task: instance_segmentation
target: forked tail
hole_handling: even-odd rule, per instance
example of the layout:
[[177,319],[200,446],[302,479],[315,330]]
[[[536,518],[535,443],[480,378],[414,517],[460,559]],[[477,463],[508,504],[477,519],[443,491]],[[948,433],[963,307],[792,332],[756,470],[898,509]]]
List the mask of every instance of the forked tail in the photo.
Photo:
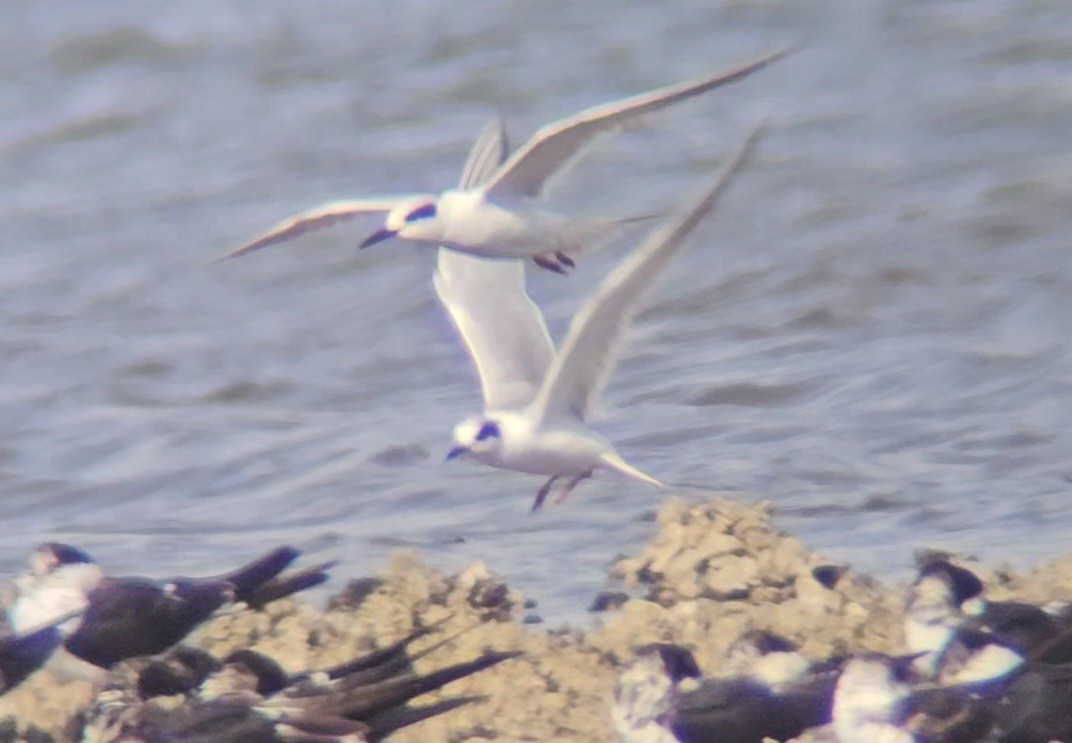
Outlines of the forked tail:
[[628,464],[616,452],[609,452],[604,454],[600,458],[601,464],[605,467],[620,474],[647,484],[661,489],[667,486],[658,480]]

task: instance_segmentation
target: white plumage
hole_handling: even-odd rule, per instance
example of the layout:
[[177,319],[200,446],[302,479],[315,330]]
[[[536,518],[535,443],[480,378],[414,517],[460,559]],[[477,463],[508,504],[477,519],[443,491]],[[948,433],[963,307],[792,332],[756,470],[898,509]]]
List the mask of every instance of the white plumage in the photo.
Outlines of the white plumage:
[[564,174],[601,135],[609,134],[641,116],[740,79],[787,55],[789,48],[766,55],[748,63],[697,80],[675,84],[632,97],[592,107],[540,128],[530,140],[505,160],[477,162],[482,177],[479,184],[471,181],[439,194],[389,196],[331,202],[285,220],[231,253],[235,257],[359,215],[387,212],[383,227],[362,243],[362,248],[394,237],[440,246],[481,258],[531,258],[542,267],[562,273],[574,264],[574,257],[614,232],[617,226],[632,219],[571,219],[539,206],[537,199],[547,191],[553,178]]

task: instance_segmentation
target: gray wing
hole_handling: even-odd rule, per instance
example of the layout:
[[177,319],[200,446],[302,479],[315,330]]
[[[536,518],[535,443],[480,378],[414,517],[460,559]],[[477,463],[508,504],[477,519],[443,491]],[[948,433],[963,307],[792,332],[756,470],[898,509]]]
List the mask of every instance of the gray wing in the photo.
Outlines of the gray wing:
[[728,164],[723,167],[714,181],[680,214],[665,221],[652,232],[644,243],[612,271],[585,306],[574,316],[565,341],[540,390],[533,403],[532,412],[537,421],[563,415],[584,419],[613,369],[624,332],[636,311],[642,292],[649,287],[659,272],[677,251],[686,236],[713,207],[752,153],[764,128],[756,127]]
[[780,59],[794,50],[792,46],[729,70],[696,80],[668,86],[632,97],[590,108],[565,119],[544,126],[521,148],[512,155],[486,187],[488,198],[537,197],[552,177],[563,172],[572,161],[598,136],[619,127],[640,116],[740,79]]
[[[495,260],[478,258],[440,247],[433,283],[438,296],[451,318],[474,363],[479,377],[486,410],[517,409],[530,403],[554,357],[554,349],[541,312],[526,292],[524,264],[519,260]],[[474,145],[464,169],[460,185],[469,188],[481,184],[501,165],[508,153],[508,145],[502,121],[496,117],[485,129]]]
[[[391,211],[395,206],[406,201],[422,198],[422,195],[415,195],[377,197],[362,199],[332,201],[283,220],[265,232],[227,254],[224,258],[234,258],[265,247],[292,239],[311,231],[329,227],[337,223],[359,215]],[[433,194],[426,197],[434,198]]]

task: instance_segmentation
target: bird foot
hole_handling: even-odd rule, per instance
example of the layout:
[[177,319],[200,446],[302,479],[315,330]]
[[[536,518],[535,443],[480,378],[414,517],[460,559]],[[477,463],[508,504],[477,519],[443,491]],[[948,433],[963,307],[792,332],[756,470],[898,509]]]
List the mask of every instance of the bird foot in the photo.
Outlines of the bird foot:
[[[571,267],[574,265],[573,261],[559,252],[553,253],[536,254],[532,258],[533,262],[538,266],[546,270],[563,275],[567,274],[566,265]],[[562,261],[559,256],[566,258],[566,261]]]
[[546,481],[538,490],[530,511],[533,514],[540,510],[549,493],[551,488],[558,477],[555,476]]

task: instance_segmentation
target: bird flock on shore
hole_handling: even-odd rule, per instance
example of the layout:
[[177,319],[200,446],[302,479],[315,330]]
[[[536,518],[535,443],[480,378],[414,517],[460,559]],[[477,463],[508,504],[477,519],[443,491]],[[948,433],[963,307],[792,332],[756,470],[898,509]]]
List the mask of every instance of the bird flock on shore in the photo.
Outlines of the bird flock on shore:
[[[790,53],[785,49],[722,73],[594,107],[546,126],[511,154],[503,122],[495,118],[475,141],[457,188],[431,194],[335,201],[287,219],[232,253],[239,256],[363,214],[385,214],[383,224],[360,245],[364,248],[396,238],[438,247],[433,287],[470,355],[481,386],[484,410],[456,425],[448,457],[545,477],[531,505],[538,511],[553,491],[558,502],[600,470],[659,488],[663,483],[626,462],[588,423],[589,413],[615,366],[617,353],[643,295],[752,157],[765,127],[756,124],[706,187],[665,220],[598,285],[557,348],[525,285],[527,263],[559,275],[637,216],[570,219],[539,204],[553,178],[564,173],[595,140],[639,117],[744,78]],[[10,691],[42,667],[62,676],[91,679],[101,690],[69,735],[96,743],[165,741],[333,743],[381,740],[395,730],[476,700],[462,696],[414,706],[410,700],[519,655],[490,649],[472,659],[420,674],[411,663],[443,643],[412,655],[410,645],[437,628],[427,627],[380,649],[331,667],[288,674],[275,659],[247,648],[217,658],[182,641],[221,609],[254,610],[327,581],[330,562],[288,572],[300,552],[284,545],[238,569],[204,579],[107,576],[85,550],[52,541],[39,547],[4,599],[7,633],[0,637],[0,694]],[[809,662],[792,642],[769,632],[750,632],[738,639],[717,676],[706,679],[689,649],[669,644],[644,645],[623,669],[607,715],[624,743],[748,743],[799,738],[847,743],[1042,743],[1072,740],[1072,610],[983,600],[983,584],[973,573],[941,557],[925,561],[908,597],[904,656],[858,653]]]
[[[8,633],[0,639],[0,694],[10,691],[42,667],[61,678],[91,680],[100,690],[92,704],[71,724],[70,739],[99,742],[209,741],[223,743],[257,740],[297,743],[354,743],[380,740],[395,730],[479,700],[471,696],[448,697],[415,706],[410,700],[520,655],[517,651],[486,650],[472,658],[425,673],[414,672],[412,663],[449,643],[450,637],[412,654],[411,643],[441,629],[431,624],[376,650],[326,668],[287,673],[275,659],[248,648],[219,657],[182,642],[221,609],[254,610],[327,581],[331,562],[288,571],[300,552],[284,545],[241,567],[215,577],[153,579],[106,575],[86,552],[70,545],[48,542],[38,547],[5,598]],[[926,554],[905,598],[904,653],[848,652],[815,661],[804,658],[796,644],[770,631],[749,630],[735,640],[715,675],[706,678],[689,648],[665,643],[643,644],[621,668],[607,718],[621,743],[757,743],[794,740],[842,743],[1043,743],[1072,740],[1072,602],[1044,605],[986,599],[984,584],[974,573],[941,554]],[[826,569],[815,577],[834,591],[841,571]]]
[[[660,642],[641,647],[621,672],[611,708],[614,726],[622,743],[756,743],[795,740],[841,743],[1041,743],[1072,741],[1072,604],[1061,603],[1042,607],[1023,602],[986,600],[983,582],[971,571],[940,554],[925,554],[905,601],[904,654],[892,655],[870,652],[846,653],[815,661],[806,660],[795,643],[768,631],[748,631],[735,641],[716,677],[705,678],[689,648]],[[839,576],[827,577],[832,590]]]
[[[203,578],[173,577],[161,580],[107,575],[85,551],[65,543],[44,543],[32,553],[27,571],[14,580],[5,601],[8,632],[0,641],[0,694],[10,691],[43,667],[61,679],[90,681],[100,690],[91,706],[73,721],[68,738],[93,743],[192,741],[224,743],[259,741],[286,743],[356,743],[381,740],[388,733],[476,700],[472,697],[450,697],[422,705],[409,705],[410,700],[517,656],[516,652],[487,651],[469,660],[420,674],[411,663],[443,646],[449,638],[418,653],[409,653],[409,645],[439,628],[431,625],[370,653],[327,668],[288,674],[275,659],[251,649],[241,649],[220,658],[181,642],[222,609],[254,610],[326,582],[332,562],[288,571],[301,552],[284,545],[245,565],[218,576]],[[158,701],[178,695],[180,703],[162,704]]]

